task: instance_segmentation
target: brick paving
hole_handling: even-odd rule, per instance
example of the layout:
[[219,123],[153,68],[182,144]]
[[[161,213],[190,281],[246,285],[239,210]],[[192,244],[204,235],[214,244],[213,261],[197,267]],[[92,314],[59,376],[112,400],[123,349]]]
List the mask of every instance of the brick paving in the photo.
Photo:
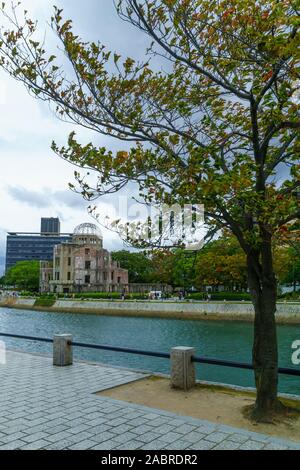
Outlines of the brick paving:
[[25,450],[50,449],[56,450],[67,449],[81,450],[88,449],[100,450],[123,449],[167,450],[236,449],[279,449],[300,449],[300,444],[223,425],[219,425],[202,420],[179,416],[173,413],[133,404],[95,395],[96,392],[139,379],[147,375],[133,371],[88,363],[76,362],[73,366],[61,368],[52,366],[52,358],[19,352],[7,351],[7,364],[0,366],[0,450],[9,449],[21,449]]

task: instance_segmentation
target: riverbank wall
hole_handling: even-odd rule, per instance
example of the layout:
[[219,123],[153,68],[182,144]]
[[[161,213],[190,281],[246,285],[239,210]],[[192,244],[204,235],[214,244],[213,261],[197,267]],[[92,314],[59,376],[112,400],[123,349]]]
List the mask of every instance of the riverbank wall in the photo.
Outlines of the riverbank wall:
[[[247,302],[191,302],[147,301],[121,301],[116,300],[112,301],[92,300],[56,300],[52,306],[40,306],[36,305],[36,299],[30,298],[2,298],[0,301],[0,306],[4,307],[22,309],[63,313],[81,313],[103,315],[168,318],[198,320],[206,320],[253,321],[254,315],[254,310],[252,304]],[[300,303],[278,303],[276,315],[277,323],[282,324],[300,324]]]

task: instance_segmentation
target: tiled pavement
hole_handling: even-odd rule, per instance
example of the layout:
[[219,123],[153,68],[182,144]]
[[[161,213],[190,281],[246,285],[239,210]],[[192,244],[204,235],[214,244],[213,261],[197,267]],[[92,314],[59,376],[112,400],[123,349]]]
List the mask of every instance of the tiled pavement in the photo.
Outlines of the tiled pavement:
[[187,417],[181,417],[175,414],[139,405],[135,405],[95,395],[95,392],[139,379],[143,374],[115,368],[77,362],[73,366],[63,368],[53,367],[51,358],[9,351],[6,365],[0,365],[0,450],[9,449],[93,449],[97,450],[126,449],[172,450],[231,449],[300,449],[300,444],[282,440],[263,435]]

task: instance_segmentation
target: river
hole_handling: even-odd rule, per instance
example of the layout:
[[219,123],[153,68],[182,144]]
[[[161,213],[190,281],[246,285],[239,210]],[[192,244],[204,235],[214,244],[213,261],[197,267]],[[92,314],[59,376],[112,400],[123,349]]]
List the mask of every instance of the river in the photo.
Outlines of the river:
[[[195,346],[197,355],[222,359],[251,362],[251,353],[253,333],[253,327],[251,323],[231,321],[212,321],[125,317],[62,313],[51,313],[23,310],[0,308],[0,332],[7,333],[47,337],[63,333],[72,334],[75,341],[103,344],[163,352],[169,352],[172,346]],[[169,373],[169,361],[164,359],[120,353],[78,348],[74,348],[74,358],[85,359],[130,368]],[[197,364],[197,378],[212,381],[245,386],[254,386],[253,375],[252,371],[217,366]],[[279,325],[278,329],[279,357],[280,367],[294,367],[291,362],[292,351],[291,346],[293,341],[300,338],[300,327],[296,325]],[[52,344],[4,338],[7,348],[16,349],[32,352],[52,353]],[[300,395],[300,378],[281,375],[278,389],[282,392]]]

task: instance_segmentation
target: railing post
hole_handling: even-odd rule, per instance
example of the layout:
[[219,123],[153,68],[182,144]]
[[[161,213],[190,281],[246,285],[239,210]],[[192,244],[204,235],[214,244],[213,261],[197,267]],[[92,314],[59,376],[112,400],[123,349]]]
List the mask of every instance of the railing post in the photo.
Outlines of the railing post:
[[55,335],[53,339],[53,366],[68,366],[73,364],[73,348],[71,343],[73,338],[72,335],[67,334]]
[[181,347],[175,347],[171,349],[171,387],[179,389],[188,390],[195,386],[196,381],[195,370],[195,366],[193,361],[192,363],[192,356],[195,355],[195,348],[190,347],[179,346]]

